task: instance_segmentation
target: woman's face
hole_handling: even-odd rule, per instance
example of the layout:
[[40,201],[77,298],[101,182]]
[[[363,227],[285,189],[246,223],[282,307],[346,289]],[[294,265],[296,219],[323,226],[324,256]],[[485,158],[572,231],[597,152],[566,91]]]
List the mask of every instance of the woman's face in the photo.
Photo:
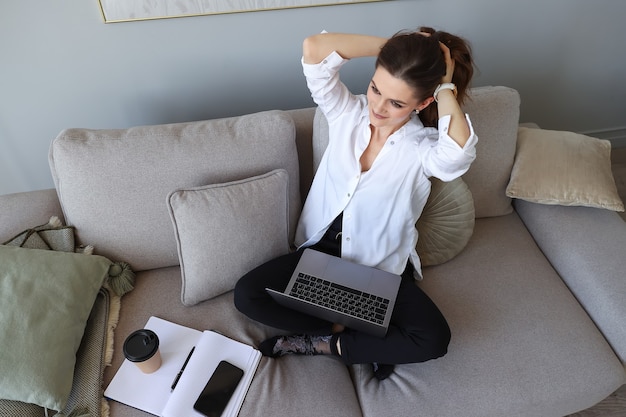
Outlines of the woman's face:
[[379,66],[376,70],[370,83],[367,94],[368,104],[370,115],[370,123],[377,128],[391,128],[395,130],[408,121],[412,112],[422,108],[417,100],[411,87],[404,81],[391,75],[387,70]]

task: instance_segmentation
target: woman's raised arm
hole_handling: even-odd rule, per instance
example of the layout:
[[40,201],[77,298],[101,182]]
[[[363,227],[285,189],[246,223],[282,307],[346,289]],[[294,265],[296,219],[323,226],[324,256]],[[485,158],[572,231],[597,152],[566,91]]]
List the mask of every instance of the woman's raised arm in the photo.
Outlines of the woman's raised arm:
[[316,64],[320,62],[332,52],[335,51],[345,59],[350,59],[360,57],[377,56],[381,48],[387,40],[387,38],[364,35],[335,33],[322,33],[305,38],[303,45],[303,55],[304,63],[309,64]]

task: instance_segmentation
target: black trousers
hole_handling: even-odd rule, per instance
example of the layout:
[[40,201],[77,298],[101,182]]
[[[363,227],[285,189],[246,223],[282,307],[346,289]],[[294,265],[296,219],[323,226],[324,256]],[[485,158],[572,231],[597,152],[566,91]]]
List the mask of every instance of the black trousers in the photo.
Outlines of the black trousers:
[[[342,360],[347,364],[370,363],[397,364],[422,362],[445,355],[450,339],[450,329],[443,315],[427,295],[415,284],[412,267],[409,263],[402,276],[402,281],[387,334],[382,338],[347,328],[339,336]],[[302,254],[301,250],[280,257],[263,264],[247,274],[238,281],[234,294],[237,309],[255,321],[296,334],[323,335],[330,335],[332,326],[330,322],[283,307],[274,301],[265,291],[266,287],[283,292]],[[336,255],[337,245],[324,238],[321,243],[312,248]]]

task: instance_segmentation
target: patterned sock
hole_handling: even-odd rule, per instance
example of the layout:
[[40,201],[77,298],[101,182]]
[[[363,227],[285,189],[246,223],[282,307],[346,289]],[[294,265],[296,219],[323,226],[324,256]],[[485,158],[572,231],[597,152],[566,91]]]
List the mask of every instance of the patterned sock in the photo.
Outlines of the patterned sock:
[[274,358],[290,354],[310,355],[331,354],[330,343],[332,335],[324,336],[296,335],[290,336],[277,336],[267,339],[259,345],[259,349],[264,356],[274,357]]

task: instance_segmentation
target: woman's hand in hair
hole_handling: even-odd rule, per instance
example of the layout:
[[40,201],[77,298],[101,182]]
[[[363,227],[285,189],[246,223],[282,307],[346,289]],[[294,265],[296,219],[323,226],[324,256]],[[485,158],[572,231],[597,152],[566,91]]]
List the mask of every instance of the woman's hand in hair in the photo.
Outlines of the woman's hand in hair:
[[[448,134],[459,146],[463,147],[469,138],[471,131],[464,114],[458,102],[455,94],[450,89],[444,89],[438,95],[438,104],[437,102],[439,116],[451,115],[451,119]],[[441,83],[448,83],[452,82],[455,65],[454,61],[451,57],[450,49],[445,44],[440,42],[440,46],[445,58],[446,68],[446,74],[441,78]]]
[[450,50],[444,43],[440,42],[440,46],[443,53],[446,65],[446,73],[442,78],[441,83],[451,83],[453,77],[455,65],[454,61],[451,57]]

